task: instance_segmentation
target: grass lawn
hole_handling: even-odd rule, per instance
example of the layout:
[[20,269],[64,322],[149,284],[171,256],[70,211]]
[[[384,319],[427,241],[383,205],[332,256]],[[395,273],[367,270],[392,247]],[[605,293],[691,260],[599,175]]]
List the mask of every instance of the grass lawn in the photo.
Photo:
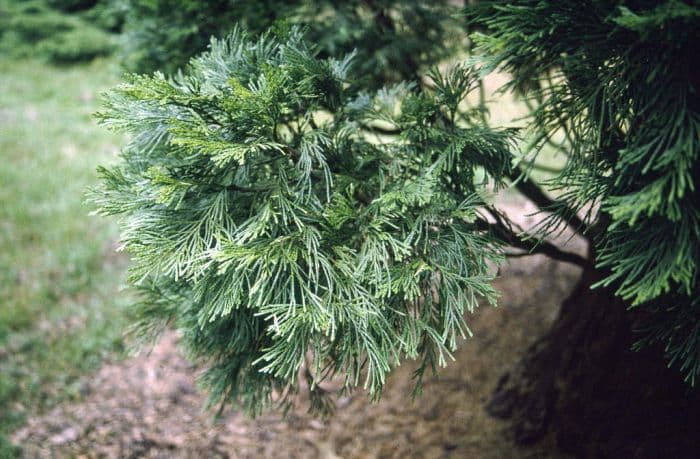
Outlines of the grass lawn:
[[120,139],[94,123],[90,115],[99,108],[99,93],[118,82],[119,70],[111,60],[102,60],[87,65],[61,68],[34,61],[15,61],[0,57],[0,223],[0,458],[14,454],[4,435],[19,426],[27,413],[45,410],[60,400],[79,398],[78,378],[88,370],[96,368],[105,357],[119,354],[123,347],[121,338],[126,322],[124,307],[128,300],[119,290],[124,278],[125,257],[114,253],[117,235],[115,224],[102,218],[88,216],[90,209],[83,204],[84,189],[96,182],[95,166],[114,161]]

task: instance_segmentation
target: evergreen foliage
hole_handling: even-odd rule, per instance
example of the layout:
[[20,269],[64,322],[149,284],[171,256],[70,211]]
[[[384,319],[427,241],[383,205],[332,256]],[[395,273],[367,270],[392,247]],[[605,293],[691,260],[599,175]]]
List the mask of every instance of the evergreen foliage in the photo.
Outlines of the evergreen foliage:
[[96,7],[100,0],[47,0],[48,5],[54,8],[65,12],[72,13],[87,10]]
[[[110,128],[128,132],[134,140],[123,150],[121,167],[101,170],[104,185],[91,196],[103,215],[122,214],[122,244],[134,257],[130,277],[142,293],[140,330],[151,331],[173,320],[182,332],[191,355],[210,366],[203,379],[211,387],[211,401],[236,399],[252,413],[270,402],[274,390],[286,396],[299,390],[298,372],[304,362],[312,395],[322,395],[317,385],[332,374],[344,375],[346,389],[362,383],[373,398],[380,394],[389,370],[406,358],[420,359],[417,382],[426,370],[446,363],[460,338],[470,334],[462,315],[476,307],[479,296],[494,301],[489,262],[500,258],[496,244],[477,223],[477,207],[484,201],[478,192],[488,180],[500,184],[509,172],[511,133],[477,126],[457,109],[476,82],[476,74],[458,65],[443,75],[433,71],[434,91],[403,83],[373,92],[364,92],[348,77],[353,57],[319,59],[305,43],[297,28],[280,37],[268,34],[254,40],[238,29],[223,40],[212,40],[210,51],[192,60],[189,73],[169,79],[160,74],[134,77],[108,94],[99,120]],[[385,139],[376,131],[395,129],[396,135]]]
[[[610,272],[601,285],[614,285],[619,296],[650,313],[638,346],[660,341],[665,347],[670,363],[677,362],[692,383],[700,373],[700,334],[698,262],[700,258],[700,192],[694,183],[700,175],[698,152],[700,145],[700,83],[696,45],[700,37],[700,7],[696,2],[668,1],[651,2],[549,1],[483,2],[469,13],[487,32],[478,38],[486,69],[501,68],[514,76],[507,87],[521,91],[536,106],[531,114],[532,148],[535,154],[548,142],[558,142],[569,158],[565,170],[550,185],[561,191],[565,209],[589,209],[587,226],[603,228],[597,236],[597,266]],[[549,220],[543,231],[551,231],[558,222]],[[556,217],[565,219],[573,213],[560,213]]]
[[419,69],[435,64],[442,58],[457,51],[461,45],[455,22],[450,16],[454,11],[445,0],[429,2],[419,1],[406,2],[394,0],[364,1],[295,0],[289,1],[269,0],[258,2],[235,0],[220,0],[204,2],[189,0],[127,0],[122,56],[125,67],[132,72],[145,73],[159,70],[171,75],[186,65],[191,57],[205,50],[211,36],[224,36],[237,23],[251,33],[259,35],[271,27],[305,26],[308,43],[314,43],[322,58],[343,55],[356,51],[358,55],[352,70],[355,79],[362,77],[368,87],[380,88],[384,83],[417,79]]
[[[99,56],[109,55],[114,49],[114,38],[108,33],[77,15],[69,15],[53,8],[45,0],[33,0],[17,2],[6,0],[0,0],[0,52],[15,57],[31,57],[38,56],[52,63],[61,64],[89,61]],[[61,2],[49,2],[52,4]]]
[[[159,70],[171,75],[186,65],[191,57],[205,50],[211,36],[222,36],[232,28],[241,12],[232,6],[233,2],[226,0],[216,0],[203,2],[196,0],[125,0],[124,9],[125,15],[121,38],[120,57],[124,67],[129,71],[139,73],[148,73]],[[240,2],[241,7],[265,13],[265,2]],[[241,15],[245,18],[250,15]]]
[[[273,31],[254,40],[238,29],[223,40],[212,40],[209,51],[191,60],[187,70],[172,77],[135,75],[107,95],[102,124],[132,135],[118,168],[101,169],[103,185],[90,197],[104,215],[121,214],[124,247],[134,256],[130,280],[141,292],[139,331],[153,332],[175,322],[192,356],[209,367],[203,379],[211,389],[211,402],[237,400],[254,413],[278,395],[283,398],[300,389],[299,371],[303,367],[312,396],[323,395],[318,384],[331,375],[344,374],[346,390],[362,383],[373,397],[379,396],[390,368],[405,359],[419,359],[417,382],[426,370],[446,363],[460,336],[469,335],[462,313],[475,307],[479,296],[494,302],[492,262],[498,263],[505,244],[587,266],[586,259],[562,251],[544,239],[566,224],[595,240],[596,266],[607,275],[602,286],[613,286],[623,299],[646,314],[638,346],[659,342],[692,383],[700,372],[700,323],[698,319],[699,193],[695,186],[700,128],[697,66],[693,44],[698,40],[700,8],[689,2],[518,1],[483,1],[466,13],[470,25],[483,31],[475,35],[480,71],[462,65],[418,76],[419,70],[445,56],[443,21],[403,28],[414,7],[435,12],[419,3],[388,3],[375,11],[347,3],[357,17],[332,31],[310,23],[306,42],[299,30],[277,23]],[[505,70],[513,77],[506,87],[522,94],[532,108],[526,133],[524,171],[513,168],[514,132],[485,126],[480,107],[468,107],[465,95],[479,87],[479,77],[495,69]],[[554,212],[534,234],[522,233],[484,197],[487,190],[508,180],[542,209]],[[527,178],[528,166],[544,148],[553,146],[568,155],[565,169],[547,185],[558,196],[553,200]],[[380,41],[372,33],[389,17],[396,40]],[[245,16],[254,32],[269,25],[277,15]],[[169,73],[191,52],[175,46]],[[316,10],[342,22],[344,7]],[[403,45],[412,58],[393,50]],[[338,54],[357,46],[357,54]],[[171,33],[153,25],[153,32]]]

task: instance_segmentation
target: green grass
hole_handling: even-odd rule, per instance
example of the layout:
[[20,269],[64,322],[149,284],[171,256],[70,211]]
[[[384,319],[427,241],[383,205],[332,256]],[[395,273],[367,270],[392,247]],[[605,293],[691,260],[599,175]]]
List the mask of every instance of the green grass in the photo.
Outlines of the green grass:
[[84,188],[96,182],[95,166],[113,161],[120,139],[95,125],[90,115],[99,107],[99,93],[117,82],[119,72],[110,60],[97,61],[85,66],[57,68],[35,61],[15,61],[0,57],[0,220],[0,458],[11,455],[12,451],[3,435],[20,426],[27,413],[39,412],[62,400],[78,398],[80,394],[77,382],[82,374],[99,366],[106,356],[121,352],[123,346],[121,337],[125,326],[124,306],[129,300],[118,293],[124,277],[125,258],[114,254],[117,232],[113,223],[101,218],[88,216],[90,209],[83,205]]

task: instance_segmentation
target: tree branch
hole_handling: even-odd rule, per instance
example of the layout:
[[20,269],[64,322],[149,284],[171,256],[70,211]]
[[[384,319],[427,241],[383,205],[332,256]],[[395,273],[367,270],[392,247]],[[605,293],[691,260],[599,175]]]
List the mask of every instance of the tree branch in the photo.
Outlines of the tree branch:
[[226,186],[226,188],[235,191],[251,193],[263,193],[271,190],[271,188],[255,187],[246,187],[233,184]]
[[394,136],[399,134],[402,132],[398,129],[394,128],[384,128],[379,126],[367,124],[368,123],[364,123],[360,125],[362,129],[371,132],[375,134],[390,136]]
[[509,177],[514,184],[516,189],[541,209],[551,211],[557,209],[564,209],[564,220],[574,231],[583,236],[588,233],[589,227],[583,220],[579,218],[575,211],[564,203],[553,199],[548,195],[534,182],[530,180],[528,176],[520,167],[516,167],[510,174]]
[[499,239],[513,247],[525,250],[530,254],[542,254],[556,260],[574,264],[585,269],[593,267],[591,261],[584,257],[575,253],[564,251],[548,241],[542,240],[538,241],[521,236],[512,231],[501,219],[494,223],[479,219],[476,223],[479,229],[489,231]]

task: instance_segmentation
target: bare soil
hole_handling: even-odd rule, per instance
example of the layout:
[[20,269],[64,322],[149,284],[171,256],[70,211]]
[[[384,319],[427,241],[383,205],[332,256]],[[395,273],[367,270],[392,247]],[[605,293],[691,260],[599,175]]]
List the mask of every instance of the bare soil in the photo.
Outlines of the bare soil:
[[[204,397],[196,385],[197,369],[184,358],[178,349],[176,332],[168,332],[150,353],[105,366],[84,380],[82,400],[61,406],[34,418],[12,436],[30,458],[309,458],[564,458],[550,438],[531,447],[516,446],[509,437],[506,423],[490,417],[483,409],[500,375],[514,365],[533,341],[547,330],[558,310],[558,306],[574,285],[579,271],[572,266],[554,262],[541,256],[512,259],[502,270],[495,286],[502,292],[498,308],[484,306],[467,318],[474,337],[465,342],[455,356],[455,361],[427,380],[423,396],[411,401],[413,362],[407,362],[393,372],[381,401],[371,404],[363,390],[337,400],[335,413],[326,418],[310,415],[302,407],[285,416],[275,410],[253,420],[229,410],[216,422],[212,411],[202,412]],[[569,244],[581,250],[580,240]]]

